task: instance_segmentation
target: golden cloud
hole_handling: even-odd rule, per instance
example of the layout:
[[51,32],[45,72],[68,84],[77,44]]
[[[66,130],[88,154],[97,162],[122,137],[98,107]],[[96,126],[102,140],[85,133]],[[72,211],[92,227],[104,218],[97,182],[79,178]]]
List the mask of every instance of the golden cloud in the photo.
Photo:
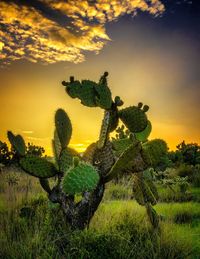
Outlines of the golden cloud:
[[24,58],[32,62],[54,63],[60,61],[67,61],[77,63],[84,61],[84,51],[93,51],[98,53],[110,39],[105,30],[105,23],[116,20],[121,16],[125,14],[130,14],[135,15],[138,10],[145,11],[155,15],[159,15],[164,11],[164,7],[160,1],[156,0],[147,1],[145,0],[129,0],[124,1],[116,0],[101,0],[93,1],[71,0],[67,1],[49,0],[40,0],[40,2],[53,12],[62,14],[60,21],[46,15],[35,6],[18,4],[12,2],[0,1],[0,28],[2,28],[0,32],[0,56],[4,63],[8,64],[12,61]]

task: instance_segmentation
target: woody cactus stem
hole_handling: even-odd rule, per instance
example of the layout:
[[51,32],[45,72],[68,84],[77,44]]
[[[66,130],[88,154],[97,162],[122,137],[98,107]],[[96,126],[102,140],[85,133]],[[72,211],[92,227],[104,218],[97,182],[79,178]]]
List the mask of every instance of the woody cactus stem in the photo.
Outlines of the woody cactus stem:
[[98,148],[100,149],[104,147],[107,140],[108,140],[109,136],[109,128],[110,124],[109,126],[110,116],[110,111],[105,110],[104,115],[104,116],[101,127],[99,139],[98,144]]

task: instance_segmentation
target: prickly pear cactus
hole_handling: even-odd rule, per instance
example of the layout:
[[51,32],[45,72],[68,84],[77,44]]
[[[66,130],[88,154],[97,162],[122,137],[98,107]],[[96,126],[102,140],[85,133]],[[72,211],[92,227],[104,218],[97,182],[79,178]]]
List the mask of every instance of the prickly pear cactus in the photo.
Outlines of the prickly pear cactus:
[[65,175],[62,182],[62,188],[65,193],[71,195],[82,193],[88,191],[92,191],[97,186],[99,179],[99,175],[96,169],[91,165],[87,164],[83,162],[79,162],[81,163],[77,163],[71,168],[68,171]]
[[71,138],[72,132],[72,127],[71,122],[66,112],[62,109],[58,109],[56,112],[55,117],[55,123],[56,129],[62,148],[65,148],[68,144]]
[[156,139],[149,141],[143,144],[142,147],[142,152],[144,160],[145,161],[147,165],[154,167],[158,166],[161,161],[162,161],[161,159],[165,156],[166,156],[168,148],[166,142],[160,139]]
[[100,149],[96,148],[96,149],[93,155],[93,165],[98,168],[98,170],[101,174],[102,177],[107,175],[107,173],[108,173],[115,162],[115,156],[114,156],[112,143],[109,141]]
[[136,133],[135,134],[136,139],[142,142],[146,142],[151,132],[152,128],[151,122],[149,120],[146,127],[143,131]]
[[[55,127],[54,136],[52,142],[55,163],[50,162],[45,158],[26,154],[26,147],[23,139],[20,135],[14,136],[12,132],[8,132],[8,137],[13,147],[18,154],[17,158],[20,166],[25,172],[38,178],[42,187],[47,193],[49,198],[52,203],[58,203],[62,209],[67,223],[74,229],[83,229],[87,226],[102,200],[105,188],[105,184],[115,178],[127,173],[131,174],[133,183],[133,192],[136,200],[140,205],[145,206],[151,223],[154,228],[158,228],[159,218],[152,206],[156,204],[158,200],[158,194],[152,178],[145,170],[150,166],[157,166],[160,162],[160,158],[165,155],[167,151],[166,142],[159,140],[146,141],[151,131],[151,124],[147,117],[148,106],[138,102],[138,105],[120,109],[119,107],[123,105],[123,102],[118,95],[113,100],[112,95],[107,82],[108,73],[106,71],[100,78],[99,82],[94,82],[90,80],[79,81],[70,76],[69,82],[61,82],[65,87],[66,93],[72,98],[78,98],[82,105],[89,107],[98,107],[104,110],[104,115],[101,126],[99,137],[96,143],[92,143],[86,150],[82,156],[68,146],[72,135],[72,125],[67,113],[62,109],[57,110],[55,116]],[[56,182],[55,186],[49,185],[48,178],[55,176]],[[116,138],[110,141],[110,133],[116,130]],[[76,203],[75,194],[81,194],[81,200]],[[124,124],[118,128],[120,121]]]
[[140,148],[137,144],[138,143],[134,143],[128,147],[121,155],[113,166],[109,172],[105,177],[105,181],[107,182],[111,180],[119,174],[124,171],[128,170],[132,170],[134,163],[133,157],[137,154]]
[[73,157],[78,156],[79,156],[78,152],[77,152],[74,150],[70,148],[66,148],[62,150],[60,155],[58,165],[59,163],[59,169],[62,173],[66,173],[68,170],[73,164]]
[[126,108],[119,111],[119,116],[122,121],[131,132],[134,133],[140,132],[144,130],[147,127],[148,121],[146,114],[147,109],[148,110],[147,106],[143,106],[145,107],[142,109],[140,107],[132,106],[127,108]]
[[56,175],[58,173],[53,163],[52,163],[48,161],[44,158],[37,157],[32,155],[26,155],[26,156],[21,159],[20,159],[19,163],[23,170],[32,175],[39,178],[49,178]]
[[11,144],[16,151],[19,155],[24,156],[26,152],[26,148],[24,140],[21,135],[16,135],[16,136],[10,131],[8,131],[7,134],[9,140]]
[[100,79],[99,83],[95,88],[97,94],[96,95],[96,103],[100,108],[108,110],[111,109],[112,101],[112,99],[111,92],[107,85],[107,78],[108,74],[106,71],[103,76]]

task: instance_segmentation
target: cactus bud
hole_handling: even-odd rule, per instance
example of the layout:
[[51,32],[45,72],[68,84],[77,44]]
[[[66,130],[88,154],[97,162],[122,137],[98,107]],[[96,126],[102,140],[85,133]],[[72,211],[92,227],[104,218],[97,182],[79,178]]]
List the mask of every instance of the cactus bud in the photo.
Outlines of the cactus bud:
[[145,112],[147,112],[149,110],[149,106],[148,105],[144,105],[143,110]]
[[142,108],[143,104],[144,103],[140,102],[138,104],[138,108]]

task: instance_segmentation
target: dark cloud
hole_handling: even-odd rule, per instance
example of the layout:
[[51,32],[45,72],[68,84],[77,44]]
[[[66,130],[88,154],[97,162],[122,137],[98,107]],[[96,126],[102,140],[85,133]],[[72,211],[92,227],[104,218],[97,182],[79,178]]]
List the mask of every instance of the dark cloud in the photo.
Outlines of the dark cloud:
[[105,25],[109,22],[117,20],[121,16],[127,14],[135,15],[138,10],[149,13],[155,16],[159,15],[164,11],[164,7],[159,0],[150,0],[152,1],[142,0],[138,1],[134,0],[127,0],[122,2],[118,0],[91,1],[73,0],[66,1],[40,0],[29,1],[21,0],[0,1],[0,57],[1,61],[4,65],[19,59],[26,59],[32,62],[54,63],[60,61],[68,61],[76,63],[82,62],[85,58],[84,51],[90,51],[98,53],[110,39],[106,32]]

